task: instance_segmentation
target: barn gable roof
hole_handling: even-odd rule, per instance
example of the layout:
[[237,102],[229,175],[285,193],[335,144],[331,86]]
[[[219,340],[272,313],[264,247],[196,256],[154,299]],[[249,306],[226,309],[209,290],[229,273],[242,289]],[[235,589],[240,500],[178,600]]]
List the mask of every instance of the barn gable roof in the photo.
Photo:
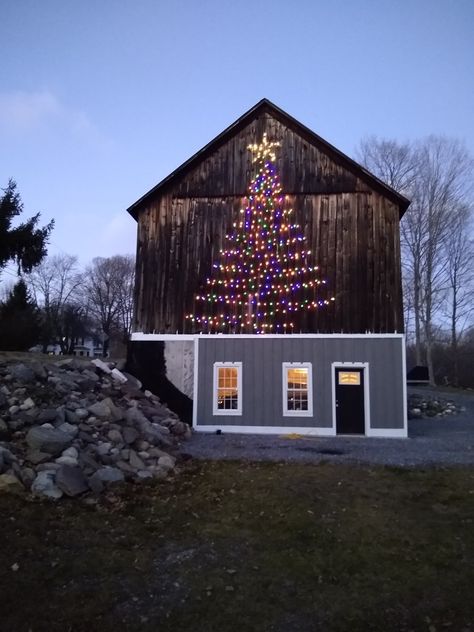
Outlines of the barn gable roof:
[[149,199],[173,184],[210,155],[253,120],[263,113],[268,113],[283,124],[292,129],[310,143],[316,146],[336,163],[342,166],[362,180],[371,188],[385,196],[399,206],[401,218],[411,202],[408,199],[383,182],[363,167],[267,99],[264,98],[201,149],[141,197],[127,209],[134,219],[138,219],[138,214],[145,205]]

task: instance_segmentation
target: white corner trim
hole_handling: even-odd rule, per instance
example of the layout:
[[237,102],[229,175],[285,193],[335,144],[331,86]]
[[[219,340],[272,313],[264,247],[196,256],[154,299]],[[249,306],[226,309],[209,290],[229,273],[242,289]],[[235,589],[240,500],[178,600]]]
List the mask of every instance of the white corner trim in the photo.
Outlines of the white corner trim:
[[198,398],[198,378],[199,356],[199,339],[195,337],[194,342],[194,364],[193,387],[193,403],[192,426],[195,428],[197,425]]
[[406,358],[406,340],[404,335],[401,342],[402,348],[402,376],[403,410],[403,420],[405,435],[403,436],[408,437],[408,422],[407,399],[407,381]]
[[275,426],[251,426],[229,425],[197,425],[194,429],[198,432],[214,433],[219,430],[223,433],[256,434],[272,435],[289,434],[298,434],[310,436],[334,436],[335,434],[332,428],[324,427],[297,427]]
[[[282,414],[285,417],[313,417],[313,387],[312,364],[309,362],[282,362],[282,405],[283,403]],[[308,373],[308,381],[307,394],[308,410],[288,410],[288,375],[287,371],[291,368],[296,368],[307,369]]]

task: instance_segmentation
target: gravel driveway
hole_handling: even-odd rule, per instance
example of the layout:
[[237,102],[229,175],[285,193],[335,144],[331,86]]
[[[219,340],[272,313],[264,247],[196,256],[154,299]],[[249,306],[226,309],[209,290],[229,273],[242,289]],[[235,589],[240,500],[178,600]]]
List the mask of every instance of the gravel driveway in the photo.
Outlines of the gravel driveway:
[[342,437],[327,438],[321,437],[290,439],[281,436],[263,435],[221,434],[194,433],[190,441],[185,444],[185,451],[196,459],[241,459],[252,460],[314,462],[328,461],[335,462],[353,462],[402,466],[439,465],[465,465],[474,464],[474,395],[440,393],[429,389],[409,389],[409,392],[425,394],[435,397],[452,400],[457,404],[466,408],[465,412],[440,418],[434,418],[409,421],[409,439],[397,439]]

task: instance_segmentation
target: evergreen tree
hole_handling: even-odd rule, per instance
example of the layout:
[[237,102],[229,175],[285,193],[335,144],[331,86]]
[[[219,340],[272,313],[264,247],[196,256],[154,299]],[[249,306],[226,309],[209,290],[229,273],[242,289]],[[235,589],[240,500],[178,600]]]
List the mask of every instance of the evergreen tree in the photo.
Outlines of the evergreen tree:
[[21,279],[13,288],[9,296],[4,304],[0,305],[0,350],[7,350],[22,351],[27,350],[33,346],[38,342],[40,334],[40,322],[39,311],[29,295],[25,282]]
[[54,226],[54,220],[42,228],[38,227],[39,213],[30,218],[15,227],[12,227],[13,220],[23,212],[23,205],[19,194],[16,189],[16,183],[11,179],[0,197],[0,271],[9,261],[13,261],[17,264],[18,272],[28,272],[43,259],[47,252],[46,247],[48,238]]
[[292,220],[293,211],[286,202],[275,166],[275,148],[280,144],[276,142],[269,142],[264,134],[262,143],[249,146],[254,155],[256,174],[249,186],[247,207],[241,210],[239,221],[233,224],[233,231],[226,236],[226,247],[220,251],[220,260],[213,264],[214,275],[207,279],[206,285],[202,292],[195,297],[196,304],[202,306],[195,315],[188,316],[202,331],[236,333],[291,333],[295,328],[295,322],[301,323],[301,312],[314,310],[329,304],[332,298],[328,300],[321,298],[320,288],[326,282],[318,277],[318,266],[311,264],[311,252],[307,249],[301,227]]

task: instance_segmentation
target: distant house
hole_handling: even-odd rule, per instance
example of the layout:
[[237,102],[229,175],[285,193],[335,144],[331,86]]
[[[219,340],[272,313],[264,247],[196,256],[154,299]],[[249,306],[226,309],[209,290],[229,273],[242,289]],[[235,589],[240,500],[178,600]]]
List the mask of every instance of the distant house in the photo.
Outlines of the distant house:
[[75,356],[86,357],[98,357],[103,355],[103,345],[98,339],[90,337],[79,337],[74,340],[73,353]]
[[134,329],[130,359],[143,380],[179,407],[180,393],[189,404],[195,428],[204,431],[225,430],[231,432],[299,432],[318,435],[357,434],[372,436],[406,436],[405,377],[399,223],[410,202],[265,98],[129,208],[138,225]]

